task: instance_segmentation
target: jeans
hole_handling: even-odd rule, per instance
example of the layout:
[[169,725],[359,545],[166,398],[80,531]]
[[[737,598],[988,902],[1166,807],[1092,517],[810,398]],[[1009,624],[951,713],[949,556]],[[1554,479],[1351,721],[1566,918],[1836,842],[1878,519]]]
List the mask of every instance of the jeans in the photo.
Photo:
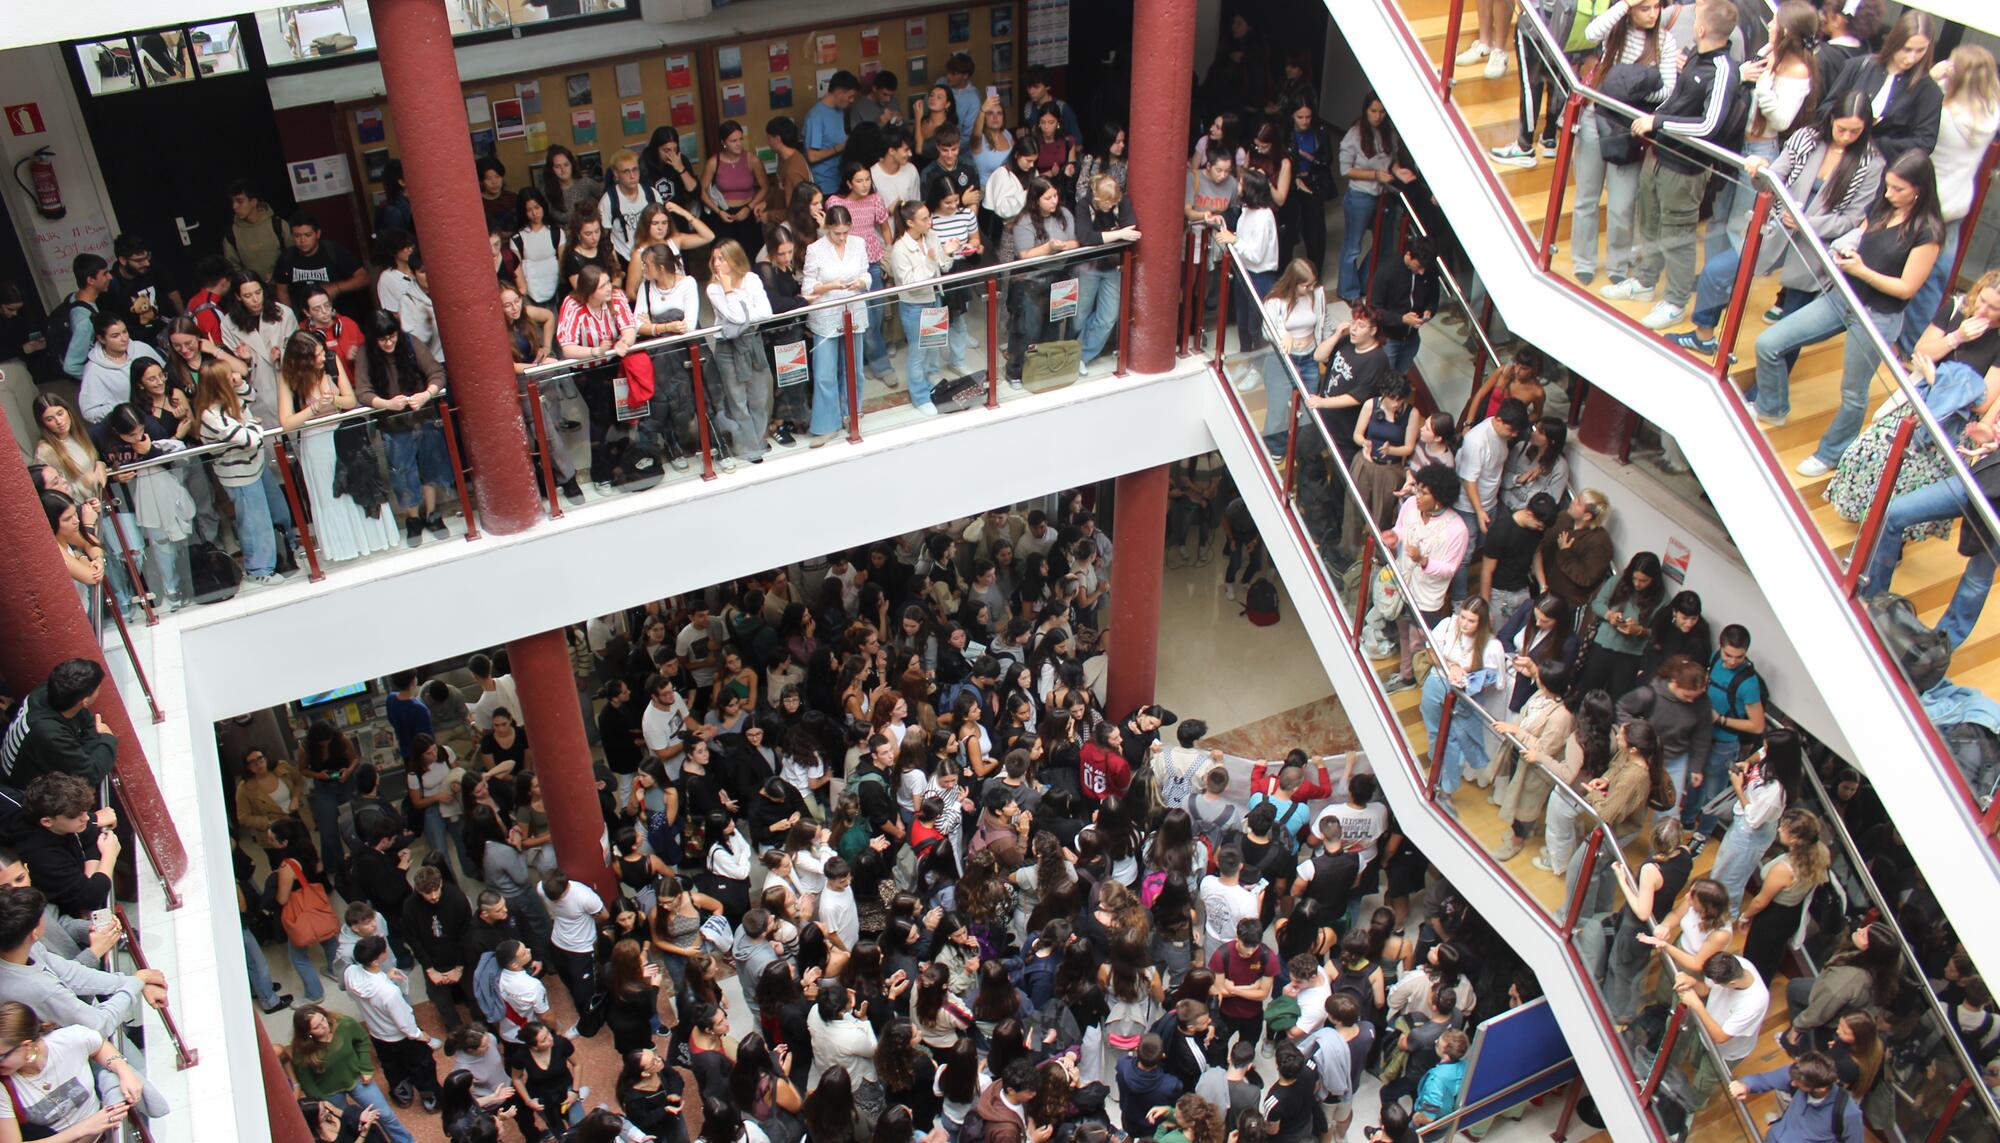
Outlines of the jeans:
[[437,805],[424,808],[424,836],[433,853],[445,854],[449,843],[450,851],[456,853],[462,871],[475,874],[479,867],[471,859],[465,842],[462,819],[446,819]]
[[283,485],[276,468],[274,455],[267,452],[267,462],[262,474],[261,483],[265,490],[273,526],[283,532],[287,545],[298,546],[298,536]]
[[841,429],[847,408],[847,365],[842,333],[826,336],[813,333],[811,349],[812,396],[809,429],[811,435],[820,436],[835,433]]
[[1686,789],[1686,781],[1689,767],[1690,755],[1685,752],[1665,758],[1664,766],[1673,789],[1676,803],[1675,808],[1657,813],[1653,820],[1663,820],[1669,817],[1677,817],[1680,812],[1679,802]]
[[1575,156],[1575,202],[1572,221],[1572,263],[1577,274],[1595,273],[1598,263],[1599,198],[1608,191],[1608,200],[1605,204],[1604,265],[1613,281],[1629,276],[1635,260],[1634,228],[1641,167],[1639,163],[1609,164],[1602,158],[1597,113],[1588,107],[1580,117]]
[[712,413],[718,429],[728,435],[731,450],[736,457],[746,460],[757,459],[769,451],[763,436],[770,421],[773,401],[773,379],[762,341],[752,334],[732,339],[715,339],[711,358],[719,384],[711,387]]
[[1964,511],[1967,504],[1962,485],[1955,475],[1948,475],[1943,480],[1892,497],[1887,505],[1879,539],[1859,582],[1862,594],[1874,594],[1890,590],[1892,579],[1902,555],[1904,532],[1911,527],[1954,518]]
[[446,487],[454,483],[450,459],[440,422],[432,419],[411,430],[385,431],[382,435],[387,453],[395,502],[399,510],[409,511],[422,506],[422,486]]
[[1263,345],[1263,313],[1262,300],[1274,286],[1277,278],[1277,271],[1248,270],[1243,277],[1234,279],[1235,293],[1232,305],[1236,307],[1234,315],[1237,330],[1239,351],[1247,352]]
[[398,1118],[394,1107],[375,1083],[358,1083],[344,1096],[335,1096],[332,1101],[338,1103],[349,1103],[375,1108],[379,1117],[378,1122],[393,1143],[415,1143],[414,1138]]
[[1547,861],[1559,876],[1566,872],[1579,845],[1576,834],[1578,814],[1574,800],[1561,789],[1553,789],[1549,794],[1544,813],[1544,850]]
[[1081,362],[1086,365],[1104,353],[1117,326],[1121,311],[1122,269],[1115,268],[1107,271],[1082,270],[1079,274],[1079,316],[1081,328]]
[[961,324],[948,324],[947,347],[922,348],[920,344],[922,311],[928,306],[922,303],[898,302],[899,316],[906,340],[906,382],[912,403],[918,406],[932,401],[932,376],[943,373],[943,358],[948,351],[952,361],[963,362],[966,347],[964,330]]
[[[1739,177],[1729,177],[1718,191],[1706,235],[1705,247],[1708,258],[1718,257],[1724,250],[1741,251],[1746,235],[1748,218],[1756,196],[1756,190]],[[1778,140],[1772,139],[1747,140],[1741,153],[1748,157],[1755,157],[1768,162],[1778,154]]]
[[[1262,425],[1262,433],[1267,444],[1273,452],[1282,454],[1285,447],[1285,437],[1290,428],[1291,401],[1293,386],[1289,375],[1275,352],[1263,356],[1260,374],[1266,404]],[[1319,365],[1309,352],[1289,358],[1308,388],[1316,388],[1319,380]]]
[[1510,617],[1532,600],[1532,593],[1526,588],[1513,590],[1495,587],[1490,593],[1490,622],[1492,627],[1497,629],[1503,626]]
[[1758,867],[1777,836],[1778,822],[1776,818],[1760,827],[1750,828],[1740,816],[1734,818],[1718,847],[1710,876],[1728,890],[1731,913],[1740,912],[1746,885],[1750,876]]
[[263,482],[239,486],[226,486],[226,491],[234,506],[236,515],[235,522],[245,575],[253,578],[273,574],[277,558],[276,538],[268,494]]
[[[1487,763],[1484,725],[1478,714],[1464,708],[1475,700],[1461,694],[1453,709],[1453,716],[1444,748],[1442,768],[1438,781],[1438,792],[1447,804],[1461,783],[1464,767],[1483,768]],[[1442,664],[1430,672],[1424,684],[1420,706],[1425,727],[1432,744],[1437,740],[1445,696],[1451,690]]]
[[242,933],[246,966],[253,996],[260,1004],[269,1005],[275,1003],[279,995],[271,976],[268,961],[259,943],[249,929],[245,928]]
[[1364,294],[1359,254],[1363,235],[1372,225],[1380,197],[1350,185],[1345,192],[1342,205],[1344,223],[1339,268],[1339,295],[1343,298],[1356,298]]
[[1409,336],[1397,338],[1385,338],[1382,343],[1383,352],[1393,376],[1405,375],[1416,359],[1421,343],[1421,332],[1412,332]]
[[[286,946],[290,962],[299,974],[306,999],[315,1004],[324,998],[324,989],[319,972],[313,965],[309,956],[309,950],[289,943]],[[338,938],[330,938],[320,943],[320,948],[324,955],[329,975],[335,975],[334,965],[338,957]]]
[[[1846,329],[1849,335],[1844,347],[1840,408],[1813,455],[1833,465],[1862,428],[1869,386],[1880,362],[1869,339],[1848,319],[1846,306],[1823,294],[1766,329],[1756,340],[1757,375],[1756,386],[1756,410],[1769,420],[1788,416],[1790,406],[1788,353],[1826,340]],[[1885,338],[1893,339],[1901,327],[1902,313],[1870,313],[1869,318]]]
[[1983,547],[1969,558],[1957,588],[1946,611],[1940,620],[1937,630],[1945,634],[1954,650],[1963,643],[1980,618],[1995,575],[1996,561],[1991,549]]
[[346,866],[341,835],[338,826],[340,807],[353,796],[352,784],[345,782],[330,782],[314,780],[308,793],[308,802],[318,837],[319,851],[327,869],[342,869]]
[[1689,318],[1697,328],[1707,329],[1716,327],[1726,312],[1740,265],[1740,252],[1732,246],[1721,251],[1710,254],[1697,279],[1695,293]]
[[1703,770],[1701,786],[1691,792],[1681,818],[1683,825],[1689,828],[1694,836],[1706,836],[1712,832],[1716,824],[1716,816],[1703,810],[1703,806],[1718,794],[1729,789],[1729,768],[1735,762],[1740,750],[1739,740],[1712,740],[1710,751]]
[[1665,274],[1664,300],[1677,306],[1685,303],[1692,294],[1696,275],[1696,227],[1708,174],[1704,169],[1688,173],[1662,166],[1656,152],[1646,160],[1639,182],[1637,214],[1641,252],[1635,274],[1642,284],[1652,286]]
[[1944,242],[1931,272],[1910,300],[1903,328],[1893,342],[1904,357],[1910,356],[1924,330],[1937,315],[1947,287],[1947,279],[1959,246],[1963,220],[1947,223]]
[[189,601],[193,593],[189,566],[186,559],[187,540],[171,541],[158,538],[151,529],[144,529],[145,547],[151,567],[152,589],[164,599],[177,603]]
[[[881,315],[892,304],[885,299],[868,303],[868,316],[867,327],[863,337],[864,368],[869,374],[886,373],[889,369],[889,355]],[[871,290],[880,290],[886,281],[880,262],[874,262],[869,265]]]

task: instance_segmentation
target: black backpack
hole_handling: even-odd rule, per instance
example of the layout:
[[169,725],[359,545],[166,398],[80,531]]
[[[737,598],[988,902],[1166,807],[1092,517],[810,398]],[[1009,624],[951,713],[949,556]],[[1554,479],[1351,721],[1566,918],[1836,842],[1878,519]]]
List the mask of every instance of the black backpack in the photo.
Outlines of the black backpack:
[[78,300],[73,294],[52,308],[46,319],[43,333],[46,344],[46,350],[58,372],[63,371],[64,361],[71,343],[72,312],[80,307],[93,313],[96,307]]
[[1920,695],[1930,690],[1945,678],[1952,656],[1952,648],[1947,637],[1922,621],[1913,605],[1904,595],[1885,592],[1866,598],[1864,605],[1869,620],[1879,634],[1884,645],[1916,692]]
[[231,598],[236,594],[242,580],[242,572],[233,559],[215,545],[197,541],[190,545],[188,553],[195,602],[206,604],[217,603]]
[[[1760,704],[1769,712],[1775,703],[1768,681],[1757,671],[1754,661],[1747,659],[1727,684],[1723,708],[1720,713],[1727,718],[1747,718],[1747,709],[1739,700],[1740,693],[1749,680],[1756,679],[1760,685]],[[1762,744],[1763,735],[1736,730],[1738,740],[1753,750]],[[1712,678],[1720,664],[1720,654],[1713,653],[1708,667]]]
[[1276,624],[1280,618],[1278,589],[1274,583],[1267,579],[1258,579],[1249,585],[1245,598],[1243,613],[1254,625],[1267,626]]

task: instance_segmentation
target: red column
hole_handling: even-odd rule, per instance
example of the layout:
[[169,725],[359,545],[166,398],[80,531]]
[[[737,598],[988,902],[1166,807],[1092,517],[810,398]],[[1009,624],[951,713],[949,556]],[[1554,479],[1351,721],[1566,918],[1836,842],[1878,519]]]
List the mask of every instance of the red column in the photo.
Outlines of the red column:
[[260,1052],[261,1071],[272,1143],[316,1143],[318,1137],[309,1130],[301,1113],[289,1078],[261,1019],[255,1021]]
[[480,522],[496,535],[521,531],[539,520],[541,508],[529,458],[530,451],[486,240],[486,224],[474,172],[474,161],[448,21],[442,0],[376,0],[371,9],[384,83],[395,118],[399,147],[447,362],[452,404],[466,449],[476,460],[473,475]]
[[1158,466],[1117,477],[1115,485],[1115,544],[1111,575],[1107,688],[1107,711],[1120,719],[1137,706],[1151,702],[1154,695],[1165,549],[1165,529],[1169,483],[1167,466]]
[[1577,428],[1577,440],[1585,447],[1603,454],[1616,455],[1620,450],[1623,442],[1629,438],[1635,416],[1628,408],[1600,388],[1592,387],[1583,403],[1581,418]]
[[[1175,364],[1175,320],[1180,300],[1186,161],[1178,148],[1169,146],[1132,147],[1126,185],[1142,235],[1134,262],[1130,312],[1132,360],[1120,364],[1131,371],[1154,374],[1169,371]],[[1184,139],[1189,135],[1189,78],[1194,70],[1195,0],[1137,0],[1134,25],[1131,107],[1145,110],[1145,137],[1155,140]],[[1149,671],[1145,693],[1152,691]]]
[[537,766],[558,864],[573,878],[590,884],[609,900],[613,879],[604,848],[605,831],[565,632],[558,629],[518,639],[507,644],[510,669],[521,701],[523,717],[535,740]]
[[[18,694],[40,685],[57,664],[76,657],[106,662],[56,544],[32,480],[21,464],[0,464],[0,582],[8,586],[0,596],[0,673]],[[145,836],[160,865],[160,875],[171,885],[187,873],[187,856],[117,689],[108,679],[93,707],[118,737],[117,773],[123,790],[122,807],[127,824]],[[126,862],[145,861],[141,852],[127,852]],[[168,717],[185,717],[184,710]]]

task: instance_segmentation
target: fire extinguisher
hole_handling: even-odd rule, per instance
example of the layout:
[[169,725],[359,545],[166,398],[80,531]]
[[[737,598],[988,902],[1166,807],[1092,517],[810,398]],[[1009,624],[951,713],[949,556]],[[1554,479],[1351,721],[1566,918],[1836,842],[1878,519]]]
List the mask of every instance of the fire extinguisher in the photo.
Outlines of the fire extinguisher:
[[[37,210],[45,219],[62,219],[66,214],[53,161],[53,152],[48,148],[42,148],[16,163],[13,175],[19,185],[33,196]],[[33,182],[22,178],[21,170],[25,165]]]

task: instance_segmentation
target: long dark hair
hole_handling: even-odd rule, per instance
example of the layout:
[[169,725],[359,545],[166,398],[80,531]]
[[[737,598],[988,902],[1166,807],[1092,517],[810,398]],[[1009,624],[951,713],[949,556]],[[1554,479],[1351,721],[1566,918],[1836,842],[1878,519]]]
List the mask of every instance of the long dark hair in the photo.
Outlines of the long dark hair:
[[1923,56],[1909,71],[1913,83],[1927,77],[1935,59],[1939,29],[1936,17],[1914,8],[1905,10],[1884,36],[1880,50],[1874,56],[1875,61],[1888,68],[1910,38],[1923,35],[1928,45]]
[[810,1137],[819,1143],[839,1143],[852,1137],[856,1108],[851,1077],[846,1066],[835,1064],[823,1072],[818,1083],[806,1097],[802,1110],[802,1117]]
[[[225,312],[232,326],[244,333],[254,333],[262,322],[277,322],[281,320],[281,308],[274,289],[263,275],[253,270],[241,270],[231,279]],[[263,292],[263,303],[260,311],[253,313],[244,306],[240,299],[240,286],[253,283],[259,285]]]
[[1036,240],[1035,245],[1040,245],[1048,240],[1047,227],[1049,220],[1059,218],[1065,226],[1072,225],[1070,212],[1059,199],[1054,213],[1044,214],[1041,209],[1042,199],[1054,186],[1037,175],[1026,180],[1027,204],[1022,210],[1030,220]]
[[[1127,129],[1124,124],[1115,120],[1106,119],[1102,124],[1097,134],[1085,149],[1085,153],[1099,160],[1100,164],[1107,164],[1113,161],[1112,150],[1120,134],[1125,134]],[[1128,134],[1126,144],[1127,158],[1130,151],[1130,139]]]
[[[1638,616],[1642,621],[1650,620],[1652,614],[1661,604],[1664,594],[1664,585],[1659,557],[1651,551],[1642,551],[1633,555],[1620,575],[1607,602],[1612,606],[1632,602],[1642,614]],[[1635,586],[1635,577],[1642,573],[1650,580],[1648,588],[1641,590]]]
[[1909,233],[1915,237],[1915,244],[1941,241],[1943,222],[1938,200],[1935,171],[1929,152],[1921,148],[1911,148],[1900,155],[1885,169],[1881,189],[1868,210],[1865,223],[1872,230],[1886,225],[1896,212],[1888,197],[1888,178],[1892,175],[1908,182],[1917,194],[1909,208],[1904,225],[1911,227]]
[[1847,146],[1824,183],[1818,207],[1831,212],[1845,195],[1857,169],[1869,160],[1875,149],[1872,140],[1875,118],[1872,106],[1872,93],[1850,90],[1823,104],[1818,117],[1812,127],[1818,143],[1833,147],[1833,122],[1840,119],[1857,118],[1863,123],[1861,134],[1852,145]]
[[[1635,30],[1629,8],[1627,12],[1616,22],[1603,43],[1596,79],[1601,80],[1603,71],[1622,62],[1629,37]],[[1646,46],[1633,62],[1639,66],[1650,68],[1657,66],[1662,38],[1665,32],[1662,22],[1657,20],[1653,28],[1640,34],[1646,37]]]
[[564,203],[564,189],[553,170],[553,161],[558,155],[569,159],[572,182],[581,182],[586,178],[573,151],[561,144],[552,144],[546,149],[541,179],[543,193],[549,203]]
[[1807,122],[1813,115],[1824,90],[1818,61],[1814,50],[1819,24],[1818,11],[1806,0],[1785,0],[1778,7],[1770,26],[1775,36],[1767,58],[1773,71],[1790,55],[1802,59],[1808,70],[1808,90],[1793,120],[1794,125]]
[[[1364,97],[1361,108],[1354,125],[1358,134],[1360,148],[1364,156],[1372,158],[1381,153],[1393,153],[1396,146],[1395,131],[1387,112],[1386,105],[1377,95],[1375,91],[1371,90]],[[1384,110],[1384,119],[1379,129],[1371,127],[1368,121],[1368,110],[1370,106],[1380,104]]]
[[[393,370],[397,385],[405,390],[420,381],[420,373],[414,354],[412,339],[402,331],[396,315],[377,308],[363,322],[363,349],[369,369],[370,380],[380,391],[384,391]],[[385,355],[377,340],[392,333],[399,335],[395,349]]]
[[1829,963],[1829,967],[1848,965],[1865,970],[1870,978],[1871,1006],[1885,1009],[1892,1007],[1900,987],[1899,973],[1902,965],[1897,931],[1888,924],[1878,921],[1866,925],[1867,945],[1866,949],[1852,946],[1835,955]]
[[1593,778],[1604,774],[1611,756],[1610,736],[1615,715],[1615,706],[1607,691],[1599,689],[1585,692],[1573,690],[1566,705],[1574,717],[1573,735],[1577,739],[1583,755],[1579,779]]
[[1246,166],[1239,179],[1239,201],[1243,210],[1272,209],[1275,205],[1270,178],[1266,172],[1256,167]]

